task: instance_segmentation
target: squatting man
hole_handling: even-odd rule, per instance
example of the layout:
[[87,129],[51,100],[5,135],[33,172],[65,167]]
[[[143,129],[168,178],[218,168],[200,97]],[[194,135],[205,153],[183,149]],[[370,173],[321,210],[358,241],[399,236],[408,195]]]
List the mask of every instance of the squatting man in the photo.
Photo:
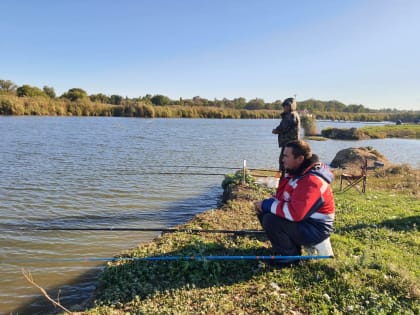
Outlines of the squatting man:
[[[333,180],[334,176],[328,167],[319,161],[318,156],[312,153],[308,144],[300,139],[286,143],[282,161],[286,170],[286,176],[279,181],[276,195],[255,203],[255,210],[258,218],[270,241],[276,255],[287,256],[300,256],[302,252],[302,246],[312,246],[325,240],[332,234],[335,210],[334,198],[330,184]],[[294,261],[281,260],[286,264]]]

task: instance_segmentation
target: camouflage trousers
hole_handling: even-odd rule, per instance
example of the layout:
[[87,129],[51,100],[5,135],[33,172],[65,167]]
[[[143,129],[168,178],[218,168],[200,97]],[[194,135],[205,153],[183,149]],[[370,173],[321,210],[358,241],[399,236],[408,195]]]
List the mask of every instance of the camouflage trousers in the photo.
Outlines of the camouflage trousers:
[[281,148],[280,146],[279,164],[279,170],[283,175],[285,171],[285,168],[282,160],[283,158],[285,147],[286,146],[282,146]]

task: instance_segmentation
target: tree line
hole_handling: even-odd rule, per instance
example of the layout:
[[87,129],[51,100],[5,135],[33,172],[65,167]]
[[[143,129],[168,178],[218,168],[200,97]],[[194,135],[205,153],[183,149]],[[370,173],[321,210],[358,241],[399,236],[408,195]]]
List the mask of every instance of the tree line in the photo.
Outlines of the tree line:
[[[266,102],[261,98],[247,100],[242,97],[232,99],[210,100],[197,96],[190,99],[181,98],[174,100],[164,95],[159,94],[153,95],[149,94],[135,98],[130,98],[119,95],[108,95],[101,93],[89,95],[83,88],[72,88],[58,97],[53,87],[45,86],[41,88],[25,84],[20,86],[9,80],[0,80],[0,115],[60,115],[145,117],[150,118],[157,117],[220,118],[278,118],[282,107],[282,101]],[[388,120],[393,121],[400,120],[408,122],[420,118],[420,111],[401,111],[394,109],[373,110],[360,105],[346,105],[338,101],[323,101],[311,99],[298,102],[298,108],[302,115],[311,115],[318,119],[372,121]]]

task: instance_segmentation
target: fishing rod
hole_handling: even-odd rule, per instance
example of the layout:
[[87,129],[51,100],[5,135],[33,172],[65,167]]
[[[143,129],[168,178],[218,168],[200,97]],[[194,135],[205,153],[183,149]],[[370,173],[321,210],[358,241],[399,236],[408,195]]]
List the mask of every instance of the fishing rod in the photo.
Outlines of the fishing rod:
[[180,256],[176,255],[174,256],[163,256],[141,257],[96,257],[74,258],[41,259],[19,260],[13,262],[86,262],[109,261],[115,262],[118,261],[234,261],[238,260],[275,261],[280,261],[284,260],[288,262],[292,260],[300,260],[323,259],[331,259],[335,256],[316,256],[312,255],[304,256],[294,256],[260,255],[228,255],[190,256]]
[[[205,230],[201,229],[188,229],[166,228],[126,228],[104,227],[91,228],[73,227],[64,228],[56,227],[40,227],[38,228],[30,229],[31,231],[35,230],[36,231],[131,231],[154,232],[173,232],[196,233],[210,233],[233,234],[243,235],[248,234],[265,234],[265,230],[229,230],[209,229]],[[20,230],[28,230],[23,228]]]
[[139,173],[142,175],[192,175],[209,176],[224,176],[227,174],[223,173],[208,173],[190,172],[149,172],[145,173]]
[[[225,176],[228,174],[222,173],[208,173],[190,172],[149,172],[145,173],[140,173],[140,175],[189,175],[208,176]],[[272,177],[274,176],[260,174],[259,175],[255,175],[255,176],[262,177]],[[263,171],[270,171],[268,170],[260,170]],[[276,171],[271,171],[274,172]]]
[[329,259],[334,257],[332,256],[290,256],[268,255],[213,255],[207,256],[165,256],[143,257],[114,257],[113,260],[116,261],[122,260],[137,261],[162,261],[185,260],[194,261],[217,260],[288,260],[298,260],[321,259]]
[[153,165],[148,166],[146,165],[142,165],[143,168],[185,168],[212,169],[224,169],[237,170],[242,168],[236,167],[216,166],[205,166],[187,165],[163,165],[165,166]]
[[[146,166],[143,165],[144,168],[187,168],[206,169],[223,169],[236,170],[240,170],[244,168],[239,167],[235,167],[215,166],[204,166],[184,165],[170,165],[160,166],[156,165]],[[254,171],[263,171],[278,172],[278,170],[272,169],[267,169],[251,168],[247,168],[247,170]]]
[[[159,167],[155,167],[151,166],[153,167],[145,167],[148,168],[188,168],[207,169],[221,169],[238,170],[242,170],[243,168],[222,167],[201,167],[183,166],[169,166]],[[269,169],[251,168],[246,168],[246,170],[251,171],[261,171],[274,172],[278,172],[278,170],[274,169]]]
[[[209,176],[224,176],[228,174],[224,173],[211,173],[193,172],[145,172],[139,174],[144,175],[190,175]],[[272,172],[276,173],[279,172],[275,170],[261,169],[246,169],[247,171],[251,171]],[[257,175],[255,176],[264,177],[270,177],[269,175],[265,175],[261,174],[262,175]]]

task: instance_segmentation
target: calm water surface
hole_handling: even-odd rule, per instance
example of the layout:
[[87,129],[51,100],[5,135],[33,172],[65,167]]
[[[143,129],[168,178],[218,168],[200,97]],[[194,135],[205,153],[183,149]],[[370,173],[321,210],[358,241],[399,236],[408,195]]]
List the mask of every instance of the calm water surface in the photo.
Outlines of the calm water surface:
[[[224,174],[233,172],[222,167],[241,168],[245,159],[249,168],[276,168],[278,155],[277,140],[270,130],[278,124],[278,120],[145,119],[109,118],[35,117],[0,117],[0,289],[0,314],[44,314],[53,308],[22,276],[21,267],[31,272],[35,281],[55,297],[59,288],[62,305],[71,305],[88,296],[95,288],[95,277],[102,264],[87,262],[59,262],[54,260],[66,258],[110,257],[155,237],[157,233],[35,231],[39,227],[143,227],[164,228],[185,222],[197,213],[216,207],[222,191],[220,185]],[[420,141],[399,139],[357,141],[311,141],[312,149],[328,164],[339,150],[350,147],[372,146],[394,163],[408,163],[419,168]],[[361,123],[318,122],[318,129],[329,127],[361,127]],[[173,172],[222,174],[216,175],[185,175],[155,174]],[[216,166],[221,169],[205,169]]]

